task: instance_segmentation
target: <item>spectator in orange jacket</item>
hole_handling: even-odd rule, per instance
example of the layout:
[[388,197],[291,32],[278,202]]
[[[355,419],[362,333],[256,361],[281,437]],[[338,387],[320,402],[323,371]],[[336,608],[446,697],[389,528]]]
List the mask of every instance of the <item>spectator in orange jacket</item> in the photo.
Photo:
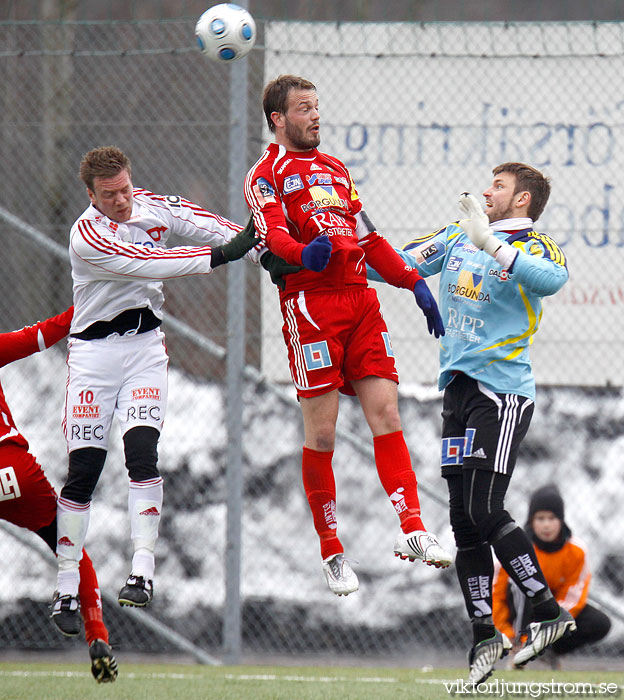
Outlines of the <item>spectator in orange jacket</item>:
[[[585,545],[573,536],[564,519],[564,502],[557,487],[553,483],[536,490],[530,499],[528,519],[525,529],[534,544],[537,557],[548,584],[557,602],[576,619],[577,629],[568,636],[557,641],[550,647],[556,656],[567,653],[583,645],[601,640],[609,632],[611,625],[610,619],[602,612],[587,602],[588,592],[591,576]],[[522,632],[530,620],[529,600],[517,590],[502,567],[497,567],[493,590],[493,617],[495,626],[518,645]]]

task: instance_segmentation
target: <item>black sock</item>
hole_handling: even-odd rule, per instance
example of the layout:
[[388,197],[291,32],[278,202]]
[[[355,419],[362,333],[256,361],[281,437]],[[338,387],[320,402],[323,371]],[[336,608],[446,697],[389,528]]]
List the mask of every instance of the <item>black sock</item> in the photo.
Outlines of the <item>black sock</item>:
[[540,621],[552,620],[558,617],[560,610],[560,608],[554,597],[551,597],[538,603],[533,603],[533,616],[532,614],[533,621],[542,622]]
[[524,595],[532,601],[540,602],[552,597],[538,561],[532,544],[524,531],[517,526],[499,538],[494,534],[491,543],[502,566]]
[[492,583],[494,568],[491,548],[488,543],[483,543],[474,547],[468,548],[460,548],[457,553],[455,561],[455,568],[469,617],[477,623],[491,616],[492,612]]
[[472,620],[473,642],[473,646],[475,646],[480,642],[491,638],[495,635],[496,629],[490,616],[489,622]]

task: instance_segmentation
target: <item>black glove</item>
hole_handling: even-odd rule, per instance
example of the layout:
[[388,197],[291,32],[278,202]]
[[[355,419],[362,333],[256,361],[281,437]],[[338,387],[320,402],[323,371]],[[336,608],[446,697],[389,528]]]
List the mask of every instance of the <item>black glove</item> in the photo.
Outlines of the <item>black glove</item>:
[[211,268],[214,268],[219,265],[242,258],[245,254],[259,243],[261,239],[257,236],[253,220],[251,216],[246,227],[227,243],[221,246],[216,246],[212,248]]
[[305,268],[302,266],[289,264],[287,261],[270,251],[266,251],[260,258],[260,263],[270,274],[272,282],[278,286],[283,291],[286,285],[284,278],[283,280],[284,275],[290,274],[298,272]]

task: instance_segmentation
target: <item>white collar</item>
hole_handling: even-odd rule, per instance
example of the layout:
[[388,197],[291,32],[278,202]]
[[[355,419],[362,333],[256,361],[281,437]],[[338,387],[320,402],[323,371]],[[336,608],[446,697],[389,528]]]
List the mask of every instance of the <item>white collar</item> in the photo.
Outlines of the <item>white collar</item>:
[[533,228],[534,221],[529,217],[523,218],[518,217],[516,218],[510,218],[497,221],[491,223],[489,228],[495,231],[512,231],[523,230],[529,228]]

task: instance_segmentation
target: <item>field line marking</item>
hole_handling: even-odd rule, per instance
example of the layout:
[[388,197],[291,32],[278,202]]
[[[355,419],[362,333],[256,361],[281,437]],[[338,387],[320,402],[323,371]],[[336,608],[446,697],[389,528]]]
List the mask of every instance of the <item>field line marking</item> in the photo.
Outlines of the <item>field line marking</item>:
[[[400,682],[398,678],[390,677],[362,676],[357,677],[331,676],[280,675],[274,674],[239,674],[227,673],[222,676],[228,680],[257,681],[317,682],[322,683],[354,682],[391,684]],[[79,671],[56,671],[0,670],[0,677],[91,677],[91,673]],[[167,673],[143,673],[130,672],[122,674],[126,678],[147,679],[151,678],[181,680],[200,680],[204,678],[203,674]],[[442,679],[415,679],[411,682],[426,684],[442,683]]]
[[[226,673],[221,676],[227,680],[254,681],[281,681],[301,683],[334,683],[357,682],[375,684],[390,684],[402,682],[398,678],[392,677],[362,676],[351,677],[343,676],[316,676],[294,675]],[[70,678],[74,677],[85,678],[91,678],[91,673],[80,671],[54,671],[0,670],[0,677],[43,677]],[[193,680],[202,681],[208,677],[200,673],[181,673],[171,672],[163,673],[159,672],[147,673],[128,672],[123,674],[123,678],[144,680],[148,679]],[[462,679],[416,678],[410,680],[402,681],[416,685],[431,685],[452,684]],[[624,685],[618,683],[618,689],[624,689]],[[211,678],[222,674],[210,674]],[[590,684],[597,687],[597,683]]]

